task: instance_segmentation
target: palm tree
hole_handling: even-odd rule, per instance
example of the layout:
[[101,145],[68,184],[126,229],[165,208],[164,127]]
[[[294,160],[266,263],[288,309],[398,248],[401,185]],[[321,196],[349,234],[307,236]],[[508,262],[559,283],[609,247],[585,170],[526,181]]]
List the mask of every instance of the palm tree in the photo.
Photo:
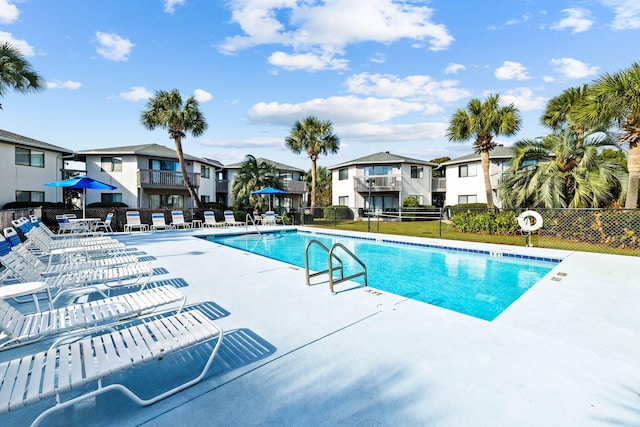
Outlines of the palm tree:
[[529,207],[534,208],[557,208],[561,207],[578,208],[608,207],[621,196],[626,180],[626,172],[617,161],[598,155],[602,148],[617,145],[606,134],[599,132],[584,138],[580,137],[566,128],[564,131],[533,140],[518,141],[515,146],[515,155],[509,169],[503,176],[497,193],[507,208]]
[[621,131],[618,140],[620,144],[628,144],[628,168],[629,178],[625,207],[634,210],[638,205],[638,190],[640,178],[640,63],[634,63],[628,68],[613,74],[606,73],[594,81],[584,102],[577,112],[578,119],[583,122],[592,126],[599,126],[607,128],[614,125]]
[[[327,206],[331,205],[332,199],[332,176],[330,171],[326,167],[318,166],[316,174],[316,202],[322,206]],[[310,184],[312,179],[311,170],[305,173],[305,181]]]
[[149,100],[146,111],[142,113],[141,122],[148,130],[153,130],[158,127],[168,130],[169,137],[174,140],[183,179],[192,200],[198,208],[203,207],[197,195],[193,184],[189,179],[186,169],[182,144],[182,139],[186,136],[185,132],[189,132],[195,137],[201,136],[208,127],[203,114],[199,109],[198,101],[192,96],[186,99],[184,103],[178,90],[174,89],[170,91],[157,91],[154,97]]
[[492,94],[484,102],[476,98],[469,101],[466,109],[458,109],[454,114],[447,130],[448,141],[463,142],[475,137],[474,144],[474,151],[480,154],[484,176],[487,205],[488,209],[494,207],[489,170],[490,162],[489,153],[496,145],[492,138],[499,135],[510,136],[517,133],[521,124],[521,118],[518,109],[512,104],[505,106],[499,106],[499,94]]
[[340,140],[333,132],[333,127],[331,121],[322,121],[313,116],[308,116],[302,122],[296,121],[292,127],[290,135],[285,140],[286,146],[296,154],[306,151],[311,161],[311,202],[310,204],[311,212],[314,212],[316,201],[316,168],[317,160],[320,154],[334,153],[338,152]]
[[555,131],[561,131],[565,129],[569,129],[577,134],[583,134],[588,131],[594,130],[585,126],[576,119],[576,110],[584,101],[590,87],[586,84],[580,87],[572,87],[567,89],[560,95],[551,99],[547,104],[545,111],[541,118],[541,123]]
[[[25,59],[20,51],[7,42],[2,42],[0,45],[0,99],[4,96],[7,89],[11,89],[23,93],[36,92],[46,87],[46,83],[42,77],[33,69],[31,64]],[[0,103],[0,110],[2,106]]]
[[231,188],[232,202],[235,208],[241,209],[251,205],[256,209],[263,210],[263,198],[259,196],[255,196],[250,193],[267,186],[271,186],[275,188],[280,188],[280,181],[276,178],[277,170],[274,165],[263,160],[258,160],[252,155],[247,155],[246,160],[242,165],[233,180]]

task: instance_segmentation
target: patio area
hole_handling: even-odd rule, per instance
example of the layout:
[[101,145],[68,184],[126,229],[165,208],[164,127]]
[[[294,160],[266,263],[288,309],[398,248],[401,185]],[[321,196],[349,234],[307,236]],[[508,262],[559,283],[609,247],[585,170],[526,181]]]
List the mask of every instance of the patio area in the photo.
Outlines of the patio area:
[[[552,251],[565,259],[492,323],[369,288],[356,288],[331,296],[327,284],[306,287],[303,269],[193,237],[197,235],[230,230],[193,230],[115,235],[155,268],[167,271],[151,279],[175,284],[187,297],[187,304],[201,308],[225,331],[222,347],[208,375],[199,384],[148,407],[140,407],[113,391],[48,417],[42,425],[127,426],[219,425],[224,426],[513,426],[640,426],[640,317],[638,313],[640,265],[634,257]],[[166,361],[167,372],[136,370],[122,374],[143,390],[188,373],[191,361],[198,361],[198,354]],[[28,425],[40,411],[53,404],[51,399],[45,404],[34,404],[0,416],[1,425]],[[0,353],[0,360],[5,360],[21,348]],[[523,251],[544,251],[538,248],[517,248]],[[505,246],[487,245],[501,251]]]

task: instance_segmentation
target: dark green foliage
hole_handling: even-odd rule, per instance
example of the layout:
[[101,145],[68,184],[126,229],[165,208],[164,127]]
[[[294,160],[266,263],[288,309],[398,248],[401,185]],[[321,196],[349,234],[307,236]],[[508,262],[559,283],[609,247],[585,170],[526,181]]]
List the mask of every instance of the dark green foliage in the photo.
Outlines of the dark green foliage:
[[128,207],[128,205],[122,202],[97,202],[89,204],[85,207],[124,207],[124,208]]
[[402,204],[403,208],[414,208],[419,206],[417,197],[411,196],[404,199]]
[[324,218],[331,220],[337,220],[354,219],[353,212],[349,207],[345,206],[338,205],[336,206],[329,206],[325,208],[324,213]]
[[59,202],[9,202],[2,207],[3,210],[16,209],[28,208],[33,207],[62,207],[66,206],[63,203]]
[[514,211],[508,211],[496,212],[484,209],[485,210],[469,210],[456,212],[452,219],[452,224],[456,231],[482,234],[507,235],[519,233],[519,228]]

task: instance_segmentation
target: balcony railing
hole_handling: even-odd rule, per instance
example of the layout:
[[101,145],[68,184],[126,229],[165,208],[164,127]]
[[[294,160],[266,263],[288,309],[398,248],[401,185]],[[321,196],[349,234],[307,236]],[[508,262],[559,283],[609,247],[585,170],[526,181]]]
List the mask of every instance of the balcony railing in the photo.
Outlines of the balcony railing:
[[217,180],[216,183],[216,193],[225,193],[229,192],[229,181],[226,179],[222,180]]
[[308,187],[306,182],[302,181],[285,180],[281,180],[282,188],[286,192],[296,194],[300,194],[304,193],[308,191]]
[[[181,172],[141,169],[137,173],[137,179],[138,187],[155,188],[164,188],[168,189],[181,188],[186,188]],[[200,173],[188,173],[188,178],[191,184],[196,188],[198,188],[200,184]]]
[[432,180],[432,192],[446,192],[446,178],[442,177],[433,177]]
[[[381,175],[379,176],[358,176],[354,177],[354,187],[357,192],[368,192],[370,186],[371,192],[394,191],[401,191],[402,187],[402,175]],[[367,182],[368,179],[371,182]]]

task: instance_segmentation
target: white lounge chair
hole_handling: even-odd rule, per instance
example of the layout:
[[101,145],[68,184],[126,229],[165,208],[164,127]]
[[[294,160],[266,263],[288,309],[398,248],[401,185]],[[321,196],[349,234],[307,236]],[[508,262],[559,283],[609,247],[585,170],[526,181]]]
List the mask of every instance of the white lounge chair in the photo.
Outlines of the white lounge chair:
[[223,222],[217,222],[215,217],[215,213],[212,211],[205,211],[204,214],[204,221],[203,226],[206,227],[220,227],[225,225],[225,223]]
[[278,215],[273,211],[267,211],[264,216],[262,220],[262,224],[267,225],[275,225],[279,222],[284,225],[284,221],[282,217],[283,216]]
[[152,218],[151,231],[165,230],[169,230],[172,228],[171,225],[167,224],[163,213],[152,213]]
[[225,225],[230,226],[244,226],[246,222],[237,221],[235,218],[233,211],[224,211],[224,213]]
[[171,224],[172,228],[180,228],[187,229],[192,228],[192,224],[184,221],[184,213],[181,211],[172,211],[171,214],[172,218],[172,222]]
[[126,223],[124,226],[124,232],[131,232],[135,230],[144,231],[149,230],[149,225],[141,223],[140,214],[138,211],[126,211]]
[[[79,402],[113,390],[119,390],[139,405],[149,405],[198,383],[207,373],[222,343],[224,331],[198,310],[188,310],[172,316],[158,318],[101,335],[91,337],[9,361],[0,364],[0,414],[16,410],[29,404],[49,399],[53,405],[41,413],[31,425],[37,425],[47,416]],[[102,380],[114,373],[118,373],[142,364],[148,364],[164,360],[169,355],[212,340],[217,340],[201,372],[197,377],[148,399],[142,399],[123,384],[113,383],[103,386]],[[78,396],[76,390],[94,384],[96,388]],[[155,369],[171,368],[164,362],[154,365]],[[70,399],[63,400],[64,394],[71,390]]]
[[47,337],[51,337],[70,331],[76,333],[117,321],[150,313],[159,308],[167,308],[171,305],[178,304],[178,311],[181,311],[186,299],[174,286],[167,285],[124,294],[107,298],[34,313],[24,314],[18,310],[5,300],[0,298],[0,350],[30,343]]
[[110,257],[105,257],[94,259],[88,258],[81,254],[81,256],[62,259],[62,262],[45,265],[38,256],[37,256],[22,243],[17,233],[12,227],[4,228],[4,236],[11,246],[13,251],[23,258],[27,262],[31,264],[40,272],[44,275],[55,275],[80,270],[102,268],[110,267],[127,264],[134,264],[139,261],[137,257],[130,255],[121,255]]
[[104,221],[100,221],[94,224],[94,231],[105,230],[103,231],[107,232],[113,233],[113,228],[112,230],[111,224],[114,214],[112,213],[108,213]]
[[15,279],[24,282],[45,282],[49,291],[59,291],[54,300],[61,295],[71,291],[75,291],[79,288],[88,286],[106,296],[102,289],[137,284],[141,279],[146,278],[140,285],[140,289],[144,288],[153,274],[153,270],[148,264],[142,263],[99,269],[91,269],[50,276],[46,276],[12,250],[10,244],[4,237],[0,235],[0,261],[10,272]]

